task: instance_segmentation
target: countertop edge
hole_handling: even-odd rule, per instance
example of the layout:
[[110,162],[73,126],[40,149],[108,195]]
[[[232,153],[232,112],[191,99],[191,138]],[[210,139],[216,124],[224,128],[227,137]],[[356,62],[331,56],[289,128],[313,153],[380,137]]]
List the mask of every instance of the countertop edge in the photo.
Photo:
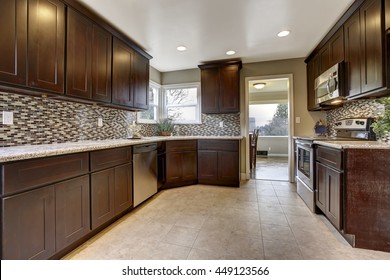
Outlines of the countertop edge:
[[202,139],[219,140],[242,140],[244,136],[158,136],[154,137],[146,137],[139,139],[122,139],[102,140],[90,141],[92,140],[73,142],[57,143],[49,144],[35,145],[15,146],[0,148],[0,163],[5,163],[15,161],[46,157],[84,152],[129,146],[140,144],[145,144],[155,142],[182,140],[198,140]]

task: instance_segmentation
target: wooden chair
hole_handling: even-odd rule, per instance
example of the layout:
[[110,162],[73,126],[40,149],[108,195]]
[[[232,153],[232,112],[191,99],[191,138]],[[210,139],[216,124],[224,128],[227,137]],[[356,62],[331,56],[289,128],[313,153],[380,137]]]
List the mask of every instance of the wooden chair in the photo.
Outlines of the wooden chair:
[[259,129],[254,129],[252,136],[250,140],[250,168],[256,168],[256,164],[257,148],[257,144],[259,132]]

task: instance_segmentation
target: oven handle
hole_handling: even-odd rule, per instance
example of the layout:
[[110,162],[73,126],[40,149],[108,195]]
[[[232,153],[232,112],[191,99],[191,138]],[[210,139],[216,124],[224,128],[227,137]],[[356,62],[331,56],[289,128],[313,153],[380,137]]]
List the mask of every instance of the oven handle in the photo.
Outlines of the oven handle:
[[314,145],[314,144],[310,142],[311,143],[304,141],[296,140],[297,148],[298,146],[300,147],[308,149],[312,149]]

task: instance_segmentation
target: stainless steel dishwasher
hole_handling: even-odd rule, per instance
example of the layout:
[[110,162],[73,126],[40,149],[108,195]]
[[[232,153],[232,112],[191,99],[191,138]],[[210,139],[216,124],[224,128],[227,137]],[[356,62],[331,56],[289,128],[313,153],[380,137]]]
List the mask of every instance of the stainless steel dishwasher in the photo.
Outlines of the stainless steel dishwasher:
[[133,201],[134,207],[138,205],[150,197],[157,193],[157,143],[150,143],[148,144],[133,145],[133,183]]

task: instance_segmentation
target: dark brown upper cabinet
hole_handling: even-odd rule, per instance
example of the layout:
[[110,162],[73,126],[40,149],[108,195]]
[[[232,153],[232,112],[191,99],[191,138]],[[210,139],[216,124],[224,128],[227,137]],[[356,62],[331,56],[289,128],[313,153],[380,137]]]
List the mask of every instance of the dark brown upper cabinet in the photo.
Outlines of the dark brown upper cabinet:
[[142,56],[135,52],[133,54],[133,85],[134,103],[134,107],[138,109],[142,109],[147,110],[149,105],[149,59]]
[[198,65],[201,70],[202,106],[202,113],[208,114],[221,113],[240,113],[240,96],[239,92],[240,88],[239,86],[240,78],[239,72],[242,67],[241,61],[229,61],[231,62],[209,63],[211,64]]
[[107,32],[96,25],[90,20],[71,8],[68,9],[67,48],[67,90],[66,94],[73,96],[100,101],[111,102],[111,66],[112,36]]
[[320,62],[319,55],[317,55],[307,63],[307,94],[308,92],[307,101],[307,107],[309,111],[315,111],[321,109],[321,107],[316,103],[315,96],[315,81],[316,77],[318,77],[320,72],[319,67]]
[[360,17],[359,10],[344,24],[345,42],[345,72],[347,73],[346,78],[346,96],[353,96],[357,95],[361,93],[361,57],[360,59],[361,52],[361,48]]
[[25,85],[26,83],[26,66],[27,44],[27,0],[1,0],[0,19],[0,32],[1,36],[0,47],[0,52],[1,56],[0,63],[0,80],[7,83]]
[[65,5],[61,2],[57,0],[28,0],[28,86],[35,88],[46,90],[58,93],[64,93],[64,71],[65,49]]
[[129,107],[136,109],[148,109],[148,99],[149,90],[148,92],[149,80],[149,60],[140,55],[122,41],[114,37],[113,44],[113,69],[112,92],[112,103],[118,105]]
[[319,74],[321,74],[337,63],[338,63],[344,60],[344,39],[343,28],[340,28],[329,40],[326,45],[324,45],[321,49],[319,53],[320,67]]
[[347,84],[346,95],[350,98],[360,97],[362,95],[366,95],[385,86],[385,75],[383,51],[384,47],[384,35],[382,27],[382,1],[378,0],[366,0],[359,10],[344,24],[345,35],[345,56],[347,79]]

